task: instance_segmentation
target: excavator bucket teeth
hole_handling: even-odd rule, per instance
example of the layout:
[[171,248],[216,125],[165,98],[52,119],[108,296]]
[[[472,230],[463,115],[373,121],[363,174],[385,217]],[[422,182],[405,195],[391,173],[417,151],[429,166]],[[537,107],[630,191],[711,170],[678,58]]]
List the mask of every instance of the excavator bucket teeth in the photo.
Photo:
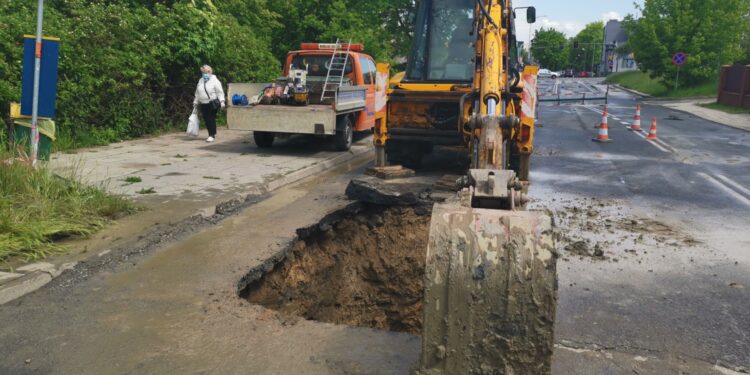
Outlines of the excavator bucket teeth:
[[416,372],[421,375],[474,374],[550,374],[553,348],[553,330],[557,295],[556,258],[549,216],[538,212],[494,210],[470,208],[457,201],[434,205],[430,227],[425,279],[423,345],[420,369]]

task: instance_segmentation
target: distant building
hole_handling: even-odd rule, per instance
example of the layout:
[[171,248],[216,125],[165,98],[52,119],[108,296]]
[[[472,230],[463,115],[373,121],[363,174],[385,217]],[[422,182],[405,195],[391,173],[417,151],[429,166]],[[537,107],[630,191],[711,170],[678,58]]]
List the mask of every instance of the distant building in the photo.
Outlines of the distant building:
[[604,28],[602,56],[599,68],[599,74],[604,75],[619,72],[637,70],[637,64],[632,53],[624,56],[620,55],[616,52],[617,47],[627,43],[628,38],[619,21],[615,20],[609,20]]

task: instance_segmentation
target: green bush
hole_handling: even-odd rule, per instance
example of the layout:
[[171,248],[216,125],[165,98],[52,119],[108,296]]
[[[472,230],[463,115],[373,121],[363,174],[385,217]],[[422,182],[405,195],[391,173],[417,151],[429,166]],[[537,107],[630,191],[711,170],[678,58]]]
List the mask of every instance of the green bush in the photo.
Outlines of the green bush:
[[[117,1],[103,2],[79,0],[49,2],[45,12],[45,34],[61,37],[57,108],[57,122],[60,140],[56,145],[58,149],[103,144],[148,134],[183,125],[191,110],[193,90],[200,75],[199,68],[202,64],[211,64],[222,82],[267,80],[278,74],[280,64],[270,51],[270,37],[260,36],[255,32],[261,25],[239,22],[233,15],[222,12],[219,5],[231,2],[192,1],[172,2]],[[7,118],[9,102],[19,100],[23,34],[34,34],[36,6],[30,2],[0,1],[0,11],[4,21],[0,28],[0,107]],[[251,12],[260,2],[237,2],[233,5]],[[264,17],[256,17],[257,22],[264,23],[273,16],[267,12]]]
[[[633,52],[640,69],[662,82],[668,87],[674,86],[679,69],[679,84],[689,86],[699,86],[717,77],[720,66],[738,61],[743,54],[743,49],[749,46],[742,41],[747,39],[748,14],[750,10],[750,0],[703,0],[699,1],[667,0],[647,0],[635,6],[641,13],[638,18],[630,14],[623,20],[623,27],[628,36],[628,49]],[[688,57],[687,61],[679,68],[672,61],[672,56],[678,52],[684,52]]]
[[[411,0],[291,0],[279,1],[257,0],[113,0],[104,2],[95,0],[47,0],[45,11],[44,34],[61,38],[57,109],[58,141],[54,144],[57,150],[112,142],[184,126],[190,112],[195,85],[200,76],[199,67],[204,64],[211,65],[222,82],[269,81],[277,76],[287,51],[298,48],[301,41],[332,41],[339,37],[365,43],[368,50],[380,61],[406,55],[415,3]],[[0,0],[0,117],[7,119],[9,101],[19,101],[23,35],[35,33],[36,2]],[[7,136],[0,129],[0,140]]]

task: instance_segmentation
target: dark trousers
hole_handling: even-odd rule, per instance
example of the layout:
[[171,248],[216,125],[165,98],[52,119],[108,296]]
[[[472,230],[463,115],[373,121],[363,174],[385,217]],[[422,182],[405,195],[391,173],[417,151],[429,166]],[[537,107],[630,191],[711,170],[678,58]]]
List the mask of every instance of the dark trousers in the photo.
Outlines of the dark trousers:
[[216,137],[216,118],[218,109],[214,110],[209,102],[208,104],[200,104],[200,107],[203,118],[210,137]]

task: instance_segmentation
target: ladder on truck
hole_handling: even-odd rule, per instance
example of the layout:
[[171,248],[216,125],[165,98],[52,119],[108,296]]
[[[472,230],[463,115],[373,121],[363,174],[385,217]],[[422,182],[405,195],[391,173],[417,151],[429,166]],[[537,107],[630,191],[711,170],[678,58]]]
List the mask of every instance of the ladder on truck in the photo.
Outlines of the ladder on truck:
[[321,103],[328,99],[334,99],[338,88],[343,85],[344,78],[350,50],[351,43],[351,39],[345,43],[346,50],[344,50],[344,45],[340,44],[340,40],[337,38],[334,49],[329,65],[321,96]]

